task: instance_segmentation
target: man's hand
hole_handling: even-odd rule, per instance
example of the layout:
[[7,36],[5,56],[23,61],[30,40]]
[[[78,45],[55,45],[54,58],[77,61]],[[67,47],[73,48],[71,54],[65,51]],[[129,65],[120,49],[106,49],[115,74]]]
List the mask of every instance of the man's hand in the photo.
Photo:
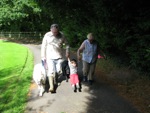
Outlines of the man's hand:
[[42,64],[47,71],[48,68],[47,63],[45,58],[43,58],[41,59],[42,63]]
[[45,61],[47,59],[45,58],[41,58],[41,60]]

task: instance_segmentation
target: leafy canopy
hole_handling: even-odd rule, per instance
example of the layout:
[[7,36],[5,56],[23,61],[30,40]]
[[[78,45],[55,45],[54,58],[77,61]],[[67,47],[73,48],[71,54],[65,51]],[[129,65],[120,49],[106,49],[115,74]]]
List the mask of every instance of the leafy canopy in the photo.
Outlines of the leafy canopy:
[[29,16],[29,13],[34,13],[32,14],[39,13],[41,11],[37,4],[34,0],[1,0],[0,3],[0,26],[10,24],[9,22],[12,21],[20,20]]

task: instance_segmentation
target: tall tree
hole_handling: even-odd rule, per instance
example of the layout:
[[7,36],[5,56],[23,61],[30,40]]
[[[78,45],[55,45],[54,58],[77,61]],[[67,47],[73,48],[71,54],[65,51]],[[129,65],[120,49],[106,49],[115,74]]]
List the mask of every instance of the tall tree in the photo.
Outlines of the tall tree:
[[37,4],[34,0],[1,0],[0,3],[0,28],[4,30],[20,30],[20,27],[23,22],[23,19],[29,17],[29,15],[37,14],[41,11]]

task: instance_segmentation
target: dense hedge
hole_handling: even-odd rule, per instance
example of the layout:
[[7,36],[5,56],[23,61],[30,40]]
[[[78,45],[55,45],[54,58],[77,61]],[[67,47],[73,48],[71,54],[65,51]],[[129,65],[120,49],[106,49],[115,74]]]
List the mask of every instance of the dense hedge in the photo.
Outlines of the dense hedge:
[[[95,34],[95,38],[100,42],[101,47],[110,57],[114,56],[121,64],[123,63],[133,68],[135,68],[143,72],[150,73],[150,33],[149,35],[150,27],[150,11],[149,2],[146,0],[87,0],[82,0],[78,1],[72,0],[53,0],[49,1],[47,0],[43,1],[43,0],[34,1],[30,0],[33,2],[28,2],[29,6],[27,3],[21,2],[20,3],[24,4],[23,10],[18,10],[22,13],[21,17],[18,16],[14,19],[9,17],[8,19],[1,19],[5,16],[1,16],[0,18],[1,23],[0,28],[6,31],[40,31],[45,32],[49,30],[50,24],[54,23],[58,23],[60,25],[61,29],[66,35],[70,43],[74,47],[78,47],[81,43],[86,37],[87,33],[92,32]],[[6,14],[5,18],[8,16]],[[25,17],[23,14],[26,14]]]

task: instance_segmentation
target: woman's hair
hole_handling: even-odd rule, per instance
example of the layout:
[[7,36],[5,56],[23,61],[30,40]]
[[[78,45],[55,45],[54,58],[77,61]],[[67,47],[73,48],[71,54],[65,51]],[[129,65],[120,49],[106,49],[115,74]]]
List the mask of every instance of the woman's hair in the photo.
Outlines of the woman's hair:
[[93,36],[93,33],[88,33],[87,38],[90,38],[88,37]]

